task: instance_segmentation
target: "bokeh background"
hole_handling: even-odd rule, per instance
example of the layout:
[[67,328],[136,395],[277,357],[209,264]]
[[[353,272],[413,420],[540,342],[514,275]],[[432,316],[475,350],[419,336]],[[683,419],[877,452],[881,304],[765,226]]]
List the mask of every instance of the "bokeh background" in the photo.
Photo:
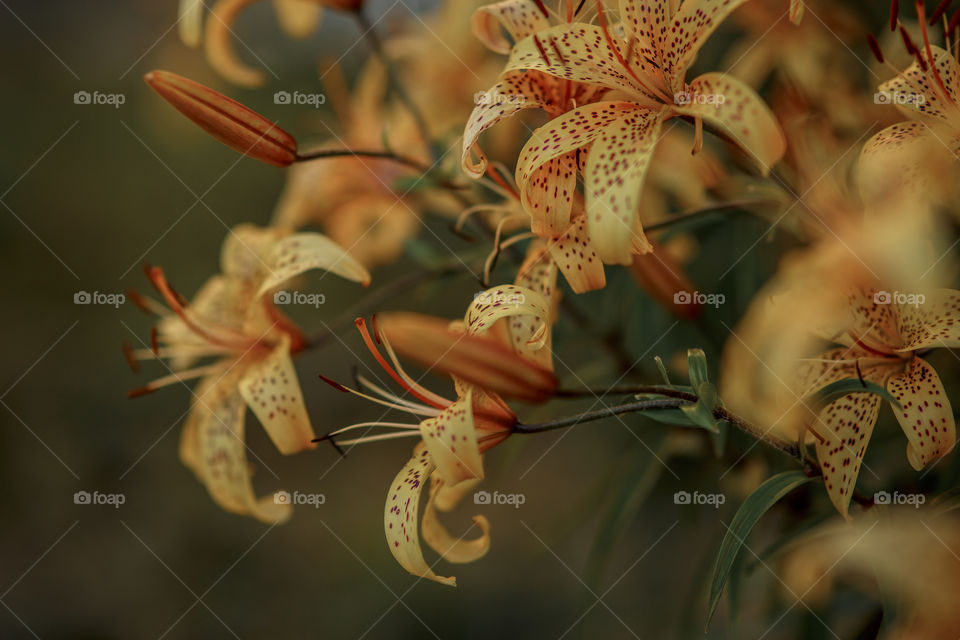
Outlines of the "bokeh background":
[[[737,464],[748,443],[734,435],[722,460],[684,456],[710,445],[700,433],[668,437],[664,426],[636,416],[508,442],[488,455],[485,490],[524,495],[523,506],[464,504],[447,519],[452,531],[463,532],[478,509],[492,520],[493,546],[485,560],[469,566],[438,565],[437,573],[459,577],[456,590],[412,578],[394,562],[383,539],[382,508],[388,484],[409,456],[409,442],[387,443],[356,449],[345,459],[326,446],[286,459],[278,455],[254,420],[248,424],[248,443],[258,457],[255,483],[260,496],[281,489],[325,495],[321,507],[299,506],[288,523],[274,527],[220,511],[177,457],[178,436],[191,394],[181,386],[129,401],[126,391],[166,372],[156,364],[135,376],[122,359],[121,342],[148,342],[150,320],[129,302],[118,307],[74,304],[75,293],[146,289],[143,263],[162,265],[179,290],[192,293],[218,267],[219,245],[230,227],[241,222],[267,223],[283,183],[283,172],[239,157],[206,137],[148,90],[141,78],[151,68],[169,68],[217,88],[271,116],[304,140],[325,130],[317,122],[329,114],[274,106],[274,90],[317,91],[316,59],[341,54],[348,79],[367,54],[352,23],[329,11],[318,35],[296,43],[281,35],[269,6],[255,6],[244,15],[237,31],[278,76],[257,92],[231,87],[213,75],[199,52],[186,48],[175,35],[176,2],[93,0],[87,2],[0,0],[3,146],[0,150],[0,244],[3,353],[0,390],[0,637],[75,638],[510,638],[833,637],[809,612],[789,598],[767,598],[782,588],[774,571],[760,567],[748,576],[738,626],[728,623],[724,604],[708,634],[703,634],[706,577],[725,527],[745,492],[771,471],[790,463],[760,450]],[[382,415],[377,408],[323,386],[314,373],[348,380],[353,366],[370,366],[344,312],[367,292],[329,277],[317,286],[327,296],[324,307],[297,314],[310,333],[337,326],[342,337],[297,359],[307,404],[318,431]],[[688,346],[704,346],[715,358],[717,345],[652,305],[623,274],[613,273],[607,294],[583,297],[574,304],[602,327],[627,327],[628,350],[651,379],[655,354],[668,361]],[[566,381],[600,382],[618,378],[623,366],[569,323],[558,327],[558,373]],[[458,316],[479,285],[465,272],[385,300],[382,309],[405,308]],[[771,269],[775,248],[764,242],[723,287],[730,301],[717,319],[732,324]],[[754,242],[766,225],[739,217],[700,240],[703,254],[727,255]],[[767,518],[752,545],[761,550],[819,495],[803,490]],[[875,604],[847,593],[840,601],[853,615],[831,625],[843,637],[852,637]],[[728,501],[718,509],[673,504],[679,490],[723,491]],[[375,4],[370,13],[390,11],[382,26],[429,10],[427,3]],[[74,104],[75,91],[119,93],[126,99],[121,106]],[[122,506],[74,504],[76,491],[123,494]],[[871,448],[871,455],[903,449],[886,417],[881,429],[896,436]],[[374,290],[413,265],[405,263],[375,272]],[[523,406],[520,417],[531,422],[547,418],[545,410]],[[467,246],[438,224],[438,233],[455,251]],[[704,282],[717,274],[694,267],[692,275]],[[445,380],[427,378],[438,390],[448,391]],[[570,413],[594,403],[570,401]]]

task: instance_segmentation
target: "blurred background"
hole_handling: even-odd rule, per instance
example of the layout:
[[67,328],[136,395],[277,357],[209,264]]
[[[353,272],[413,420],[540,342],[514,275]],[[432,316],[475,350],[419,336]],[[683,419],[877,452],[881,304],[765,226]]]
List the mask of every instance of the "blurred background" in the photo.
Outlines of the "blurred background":
[[[738,624],[730,623],[723,603],[708,634],[703,634],[706,577],[735,507],[765,476],[792,463],[765,451],[740,459],[750,443],[734,434],[722,459],[696,457],[710,442],[698,432],[668,436],[668,427],[636,416],[528,438],[514,437],[488,454],[485,490],[524,496],[522,506],[463,504],[446,519],[453,533],[465,531],[474,512],[490,518],[494,545],[484,560],[467,566],[438,565],[437,574],[458,576],[456,590],[412,578],[393,561],[383,537],[382,511],[388,485],[410,455],[408,441],[359,447],[343,459],[330,447],[283,459],[250,417],[247,444],[257,454],[255,484],[258,496],[283,490],[324,494],[322,506],[298,505],[290,522],[273,527],[219,510],[178,457],[178,438],[191,394],[180,385],[131,401],[125,393],[166,371],[149,363],[135,376],[122,358],[121,343],[148,344],[151,320],[131,304],[75,304],[78,292],[115,294],[148,289],[143,264],[162,265],[177,289],[189,295],[218,268],[219,247],[229,228],[241,222],[266,224],[283,185],[284,172],[242,158],[214,142],[149,91],[141,77],[152,68],[170,69],[210,85],[273,117],[301,140],[324,139],[326,112],[275,106],[274,90],[316,92],[318,57],[340,57],[347,79],[368,54],[353,23],[329,10],[318,34],[300,42],[281,36],[270,6],[253,6],[237,24],[244,42],[277,74],[256,92],[230,86],[211,72],[201,53],[184,46],[176,36],[177,2],[91,0],[87,2],[1,0],[0,25],[4,136],[0,159],[3,363],[0,378],[0,518],[0,636],[7,638],[482,638],[834,637],[833,632],[785,592],[773,570],[760,566],[746,577]],[[321,384],[316,372],[348,381],[353,366],[371,366],[344,312],[367,292],[329,277],[321,283],[327,304],[297,314],[309,334],[334,326],[342,336],[296,360],[308,408],[317,432],[382,415],[377,408]],[[612,272],[608,291],[574,301],[604,327],[629,327],[624,338],[638,371],[654,381],[653,355],[669,361],[690,346],[704,346],[715,363],[718,346],[652,304],[623,273]],[[557,337],[560,378],[600,384],[618,378],[624,366],[569,324],[560,324]],[[452,317],[459,316],[480,285],[466,272],[387,298],[381,308],[417,309]],[[733,324],[771,268],[777,249],[763,243],[722,287],[730,300],[717,319]],[[820,487],[801,490],[767,517],[750,544],[762,550],[814,502],[830,513]],[[700,252],[726,256],[753,243],[767,225],[744,216],[700,239]],[[839,600],[847,614],[830,625],[840,637],[852,637],[875,612],[875,603],[850,593]],[[369,8],[384,27],[430,9],[426,3],[381,3]],[[674,504],[675,491],[723,491],[727,501],[718,507]],[[893,436],[871,447],[870,456],[896,450],[908,478],[902,439],[886,415],[879,430]],[[122,505],[75,504],[80,491],[122,495]],[[409,260],[375,272],[373,290],[416,265]],[[76,92],[121,95],[123,104],[76,104]],[[520,407],[521,418],[534,423],[564,408]],[[437,233],[454,251],[469,247],[439,224]],[[694,265],[691,275],[704,281],[717,275]],[[590,401],[569,401],[569,413],[593,407]],[[446,380],[427,378],[434,389],[449,394]],[[442,254],[430,237],[416,241]]]

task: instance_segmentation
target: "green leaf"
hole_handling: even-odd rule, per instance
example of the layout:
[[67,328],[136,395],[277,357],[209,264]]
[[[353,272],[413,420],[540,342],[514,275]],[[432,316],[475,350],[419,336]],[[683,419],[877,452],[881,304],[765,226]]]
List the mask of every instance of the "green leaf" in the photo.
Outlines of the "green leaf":
[[717,402],[717,396],[716,387],[712,384],[708,382],[702,382],[696,387],[698,399],[694,405],[680,407],[680,410],[695,424],[712,433],[719,433],[719,428],[713,414],[714,408]]
[[745,540],[761,517],[777,502],[788,493],[813,479],[800,470],[795,470],[781,473],[768,479],[747,498],[735,515],[720,546],[716,561],[710,592],[708,613],[705,628],[709,626],[710,621],[715,611],[734,562]]
[[708,367],[705,352],[701,349],[696,348],[692,349],[688,349],[688,374],[692,388],[697,388],[703,383],[709,382]]
[[899,402],[883,387],[872,382],[855,378],[849,378],[836,381],[823,387],[807,396],[804,401],[817,411],[834,401],[840,398],[853,393],[872,393],[880,396],[889,402],[896,408],[900,408]]

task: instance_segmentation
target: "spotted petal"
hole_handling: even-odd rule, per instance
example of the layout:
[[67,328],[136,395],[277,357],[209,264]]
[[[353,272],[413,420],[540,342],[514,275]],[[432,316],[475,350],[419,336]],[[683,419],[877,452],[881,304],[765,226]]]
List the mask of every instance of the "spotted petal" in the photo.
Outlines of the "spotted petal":
[[265,358],[248,369],[239,383],[239,390],[247,404],[257,417],[279,451],[284,454],[292,454],[313,446],[311,442],[315,435],[309,420],[295,369],[290,354],[290,339],[285,334],[279,345]]
[[582,293],[603,288],[606,283],[603,263],[598,256],[590,239],[587,229],[587,215],[580,215],[563,233],[550,239],[548,247],[552,258],[557,264],[574,293]]
[[523,201],[526,211],[531,217],[531,232],[545,237],[558,234],[569,226],[574,197],[576,193],[577,171],[577,151],[571,151],[548,161],[534,171],[531,176],[528,188],[523,191]]
[[420,429],[423,441],[436,465],[438,474],[449,484],[454,485],[465,480],[483,478],[483,468],[477,441],[472,410],[472,390],[468,389],[466,393],[435,417],[420,422]]
[[420,443],[414,450],[413,456],[397,475],[392,483],[386,500],[384,522],[386,537],[391,552],[400,565],[413,575],[433,580],[445,585],[456,586],[456,579],[452,577],[441,577],[434,573],[424,559],[419,539],[419,502],[425,485],[436,467],[424,445]]
[[515,42],[549,27],[549,20],[531,0],[504,0],[504,1],[480,7],[473,14],[471,24],[474,35],[489,48],[498,53],[506,54],[510,52],[512,45],[503,35],[501,28],[507,32]]
[[638,209],[641,191],[650,161],[660,135],[662,112],[645,109],[633,109],[605,127],[593,144],[588,155],[585,182],[587,224],[593,245],[604,264],[630,264],[634,246],[639,246],[645,254],[652,250],[639,227]]
[[323,269],[355,282],[359,282],[365,286],[370,283],[370,275],[366,268],[342,248],[330,239],[318,233],[300,233],[285,238],[276,243],[267,261],[269,275],[261,285],[257,295],[261,295],[286,281],[311,269]]
[[690,103],[673,107],[677,112],[685,115],[702,118],[704,122],[714,127],[755,160],[765,176],[783,156],[786,149],[785,137],[773,113],[756,92],[746,84],[730,75],[719,73],[706,73],[695,79],[684,92]]
[[422,532],[424,541],[445,560],[452,563],[468,563],[478,560],[488,552],[490,545],[490,524],[486,517],[479,515],[473,517],[474,524],[480,528],[481,536],[471,539],[457,538],[451,535],[439,520],[436,512],[449,510],[452,505],[449,500],[443,501],[438,500],[438,495],[450,494],[450,489],[461,494],[458,498],[464,493],[459,490],[460,485],[468,491],[476,486],[476,482],[469,480],[452,487],[446,484],[436,471],[432,476],[429,497],[422,520]]
[[955,142],[952,149],[944,145],[953,138],[950,134],[935,131],[924,122],[902,122],[887,127],[871,138],[863,147],[858,164],[856,177],[862,194],[867,203],[881,203],[889,201],[890,197],[911,193],[918,198],[927,198],[944,190],[944,180],[940,179],[942,174],[952,169],[958,150]]
[[[559,301],[560,293],[556,286],[558,268],[544,242],[538,240],[530,244],[526,258],[518,270],[518,274],[515,280],[515,285],[540,293],[550,306],[550,317],[545,320],[548,326],[552,326],[556,320],[556,308]],[[546,331],[542,344],[531,345],[527,343],[531,338],[544,330],[541,320],[531,315],[515,315],[508,320],[508,334],[515,351],[526,355],[545,368],[553,371],[552,331]]]
[[253,492],[244,438],[244,421],[246,406],[242,397],[235,389],[236,377],[228,372],[223,378],[218,377],[205,380],[197,389],[194,403],[183,432],[180,447],[181,458],[207,488],[215,502],[227,511],[241,515],[251,515],[264,522],[275,523],[285,521],[292,514],[289,503],[276,501],[273,495],[258,500]]
[[908,439],[907,456],[911,465],[918,470],[933,460],[948,453],[953,449],[956,439],[956,428],[950,404],[937,372],[925,360],[913,356],[904,372],[890,377],[887,383],[887,389],[900,404],[900,409],[894,408],[896,416]]
[[957,88],[960,84],[960,67],[952,55],[940,47],[931,47],[938,72],[946,87],[949,99],[945,102],[943,90],[933,76],[928,61],[928,71],[924,71],[916,61],[900,75],[880,85],[878,91],[890,98],[888,102],[894,104],[903,112],[909,116],[918,113],[928,115],[943,121],[956,118],[958,114],[956,103],[960,101],[960,95]]
[[907,304],[899,305],[898,322],[902,344],[899,351],[912,351],[933,347],[960,348],[960,291],[949,289],[940,289],[929,295],[932,299],[919,306]]

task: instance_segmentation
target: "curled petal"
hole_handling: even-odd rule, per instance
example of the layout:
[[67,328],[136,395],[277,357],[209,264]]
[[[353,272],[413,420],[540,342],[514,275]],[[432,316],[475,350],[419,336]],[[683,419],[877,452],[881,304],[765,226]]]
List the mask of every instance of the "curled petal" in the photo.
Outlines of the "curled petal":
[[683,100],[677,101],[689,103],[673,107],[676,112],[697,118],[714,127],[750,156],[758,165],[764,175],[768,175],[773,166],[782,158],[786,150],[785,137],[774,115],[756,92],[746,84],[730,75],[719,73],[706,73],[694,80],[683,93]]
[[413,456],[397,475],[392,483],[386,500],[384,522],[386,537],[391,552],[400,565],[413,575],[429,579],[450,586],[456,586],[456,579],[452,577],[441,577],[434,573],[424,559],[420,545],[418,528],[419,512],[419,502],[424,488],[435,466],[425,446],[421,444],[414,449]]
[[263,73],[246,65],[237,55],[233,45],[234,34],[232,28],[241,12],[248,6],[253,4],[258,0],[220,0],[211,8],[211,14],[206,21],[205,50],[208,61],[213,68],[230,82],[241,86],[254,88],[263,85],[266,79]]
[[[459,564],[472,562],[481,558],[488,552],[490,545],[490,525],[488,519],[481,515],[473,516],[473,523],[481,529],[481,536],[468,540],[453,537],[438,519],[436,511],[441,510],[436,502],[440,493],[448,489],[457,490],[457,486],[451,487],[444,482],[436,471],[432,477],[428,502],[425,508],[422,523],[423,540],[446,561]],[[460,483],[466,491],[472,490],[477,482],[465,481]],[[458,491],[461,496],[465,492]]]
[[203,0],[180,0],[179,11],[178,32],[182,41],[188,46],[194,48],[200,44],[202,32],[202,25],[204,5]]
[[598,256],[588,235],[586,215],[580,215],[563,233],[550,239],[548,248],[553,259],[557,264],[574,293],[582,293],[603,288],[606,283],[603,263]]
[[584,179],[586,199],[587,225],[593,246],[604,263],[631,264],[634,246],[639,246],[644,254],[653,250],[639,226],[638,210],[641,191],[653,152],[659,139],[663,112],[636,108],[622,114],[620,118],[608,124],[594,142],[587,157],[587,167]]
[[516,316],[530,316],[539,319],[541,323],[549,320],[551,316],[551,305],[541,293],[516,285],[499,285],[476,295],[465,315],[465,321],[469,334],[479,334],[487,332],[499,319]]
[[309,420],[297,376],[290,354],[290,338],[285,333],[279,345],[266,357],[249,368],[240,381],[239,390],[247,404],[257,417],[279,451],[285,455],[295,453],[314,446],[311,442],[315,435]]
[[312,269],[322,269],[366,286],[370,283],[370,275],[366,268],[332,240],[319,233],[299,233],[278,241],[273,248],[267,261],[269,274],[260,287],[258,295],[262,294],[292,278]]
[[477,441],[472,409],[472,391],[468,390],[466,394],[446,408],[436,417],[425,420],[420,423],[420,429],[423,441],[436,465],[438,475],[452,486],[466,480],[483,478],[483,467]]
[[318,1],[312,0],[274,0],[273,4],[281,26],[287,34],[296,39],[303,39],[308,37],[319,28],[322,13],[322,9]]
[[919,305],[901,304],[897,316],[901,341],[900,352],[936,347],[955,348],[960,347],[960,291],[949,289],[940,289],[929,294],[931,299]]
[[921,358],[914,356],[903,373],[891,376],[887,382],[887,389],[901,405],[899,409],[894,407],[895,414],[909,441],[907,452],[909,463],[918,470],[933,460],[950,452],[956,443],[956,428],[950,403],[936,370]]
[[[556,286],[558,268],[543,241],[536,241],[531,243],[525,260],[518,270],[518,274],[515,280],[516,285],[533,291],[542,295],[549,305],[550,317],[542,321],[532,315],[518,315],[510,318],[508,324],[508,332],[511,342],[517,352],[526,355],[545,368],[553,370],[552,343],[552,331],[544,330],[556,323],[556,310],[560,297],[560,293]],[[530,339],[542,331],[542,344],[530,345]]]
[[512,45],[503,35],[501,28],[507,32],[515,42],[549,27],[549,20],[531,0],[504,0],[504,1],[480,7],[472,15],[471,24],[474,35],[490,49],[498,53],[506,54],[510,52]]
[[167,71],[152,71],[145,75],[146,83],[172,106],[219,141],[239,153],[272,165],[282,167],[290,165],[296,160],[297,144],[292,136],[264,117],[236,101],[199,83]]

